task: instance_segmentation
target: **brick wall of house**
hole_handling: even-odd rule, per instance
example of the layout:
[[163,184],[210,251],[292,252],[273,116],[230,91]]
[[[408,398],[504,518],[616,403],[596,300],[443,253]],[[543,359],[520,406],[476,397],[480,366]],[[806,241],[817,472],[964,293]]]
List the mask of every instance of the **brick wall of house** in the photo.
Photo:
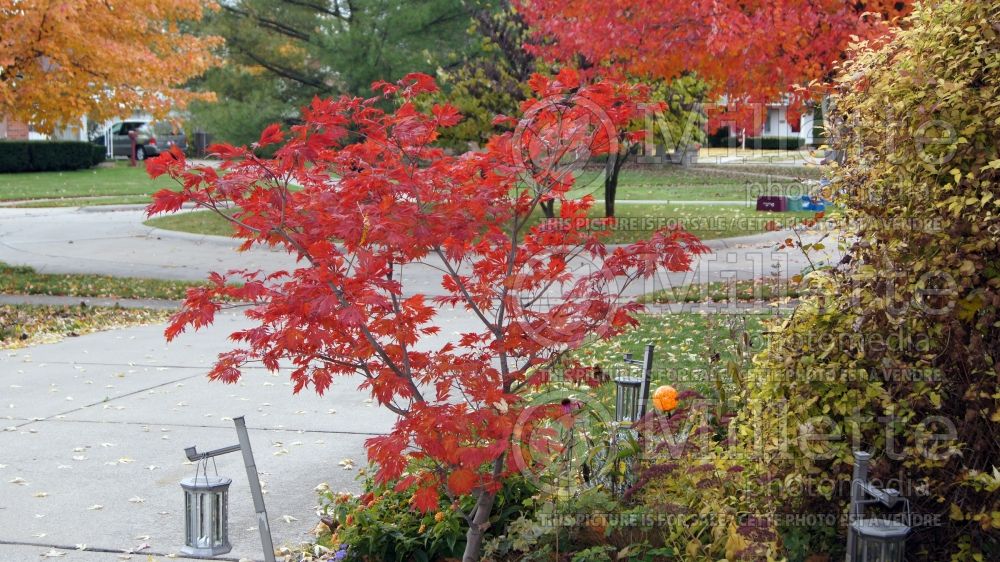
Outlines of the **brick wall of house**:
[[29,136],[29,129],[28,124],[12,120],[4,116],[0,121],[0,139],[15,140],[28,140]]

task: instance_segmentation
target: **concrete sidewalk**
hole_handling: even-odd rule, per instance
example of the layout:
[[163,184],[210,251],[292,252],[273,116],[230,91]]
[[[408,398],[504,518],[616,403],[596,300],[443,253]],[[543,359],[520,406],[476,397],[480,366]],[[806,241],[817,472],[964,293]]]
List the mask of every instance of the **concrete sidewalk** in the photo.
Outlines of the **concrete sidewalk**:
[[[365,465],[364,440],[390,429],[395,417],[356,389],[358,379],[340,378],[323,398],[309,391],[293,396],[288,376],[251,368],[237,385],[208,382],[205,375],[217,353],[233,348],[227,334],[248,324],[239,314],[222,314],[210,329],[182,336],[167,346],[158,325],[103,332],[25,349],[0,352],[0,562],[34,560],[53,549],[66,560],[119,560],[119,554],[148,544],[133,560],[177,554],[183,543],[183,498],[178,481],[193,474],[195,467],[187,462],[182,449],[193,444],[204,450],[236,443],[231,417],[245,414],[259,470],[267,492],[265,498],[276,545],[302,543],[316,523],[314,486],[325,481],[335,490],[358,491],[357,470]],[[233,546],[232,559],[262,559],[250,494],[241,457],[235,454],[217,458],[218,472],[232,478],[230,528]],[[469,322],[463,314],[443,313],[441,339],[451,338]],[[347,471],[337,464],[343,459],[357,460],[357,468]],[[90,552],[65,551],[85,544]]]

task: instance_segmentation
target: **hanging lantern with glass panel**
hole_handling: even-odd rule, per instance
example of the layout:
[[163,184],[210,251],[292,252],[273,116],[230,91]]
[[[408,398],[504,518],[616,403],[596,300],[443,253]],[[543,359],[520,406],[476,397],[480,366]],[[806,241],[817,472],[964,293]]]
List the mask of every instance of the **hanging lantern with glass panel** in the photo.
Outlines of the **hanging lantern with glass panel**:
[[193,478],[186,478],[180,483],[185,495],[185,546],[182,553],[200,556],[214,556],[230,552],[232,548],[228,536],[228,490],[232,479],[197,473]]

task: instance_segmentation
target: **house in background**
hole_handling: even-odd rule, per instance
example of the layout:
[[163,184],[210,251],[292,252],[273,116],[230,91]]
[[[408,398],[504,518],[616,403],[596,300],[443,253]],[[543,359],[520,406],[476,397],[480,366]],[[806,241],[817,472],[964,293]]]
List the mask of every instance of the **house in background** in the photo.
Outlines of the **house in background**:
[[789,106],[785,103],[773,103],[767,105],[767,112],[763,122],[761,136],[768,137],[798,137],[802,140],[804,145],[815,145],[814,131],[815,125],[815,113],[808,109],[803,111],[795,123],[789,122],[788,110]]
[[32,141],[49,140],[87,140],[87,118],[83,117],[78,125],[64,127],[49,135],[36,132],[31,125],[5,116],[0,116],[0,140],[28,140]]
[[14,120],[5,116],[0,116],[0,140],[46,140],[48,137],[34,131],[31,126],[26,123]]

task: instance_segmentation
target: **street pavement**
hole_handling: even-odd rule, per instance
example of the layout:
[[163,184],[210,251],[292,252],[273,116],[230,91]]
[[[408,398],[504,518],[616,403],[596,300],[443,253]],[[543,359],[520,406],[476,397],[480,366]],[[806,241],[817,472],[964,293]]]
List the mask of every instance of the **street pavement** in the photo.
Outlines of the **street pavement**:
[[[272,271],[295,268],[295,259],[284,251],[257,247],[245,252],[235,252],[237,244],[228,238],[205,236],[161,230],[143,225],[144,212],[133,207],[117,208],[88,207],[82,208],[0,209],[0,262],[31,266],[46,273],[98,273],[111,275],[186,280],[203,280],[210,272],[237,269]],[[768,275],[794,275],[810,264],[802,252],[775,249],[776,243],[791,236],[787,230],[705,242],[714,252],[698,258],[692,271],[674,273],[660,272],[652,278],[625,288],[623,294],[633,297],[647,292],[690,284],[732,279],[750,279]],[[437,264],[412,264],[401,273],[405,293],[441,294],[441,272]],[[840,259],[835,241],[825,241],[826,249],[811,257],[815,263],[830,263]],[[595,266],[578,260],[576,266],[582,271]],[[817,235],[807,235],[805,240],[815,240]]]

